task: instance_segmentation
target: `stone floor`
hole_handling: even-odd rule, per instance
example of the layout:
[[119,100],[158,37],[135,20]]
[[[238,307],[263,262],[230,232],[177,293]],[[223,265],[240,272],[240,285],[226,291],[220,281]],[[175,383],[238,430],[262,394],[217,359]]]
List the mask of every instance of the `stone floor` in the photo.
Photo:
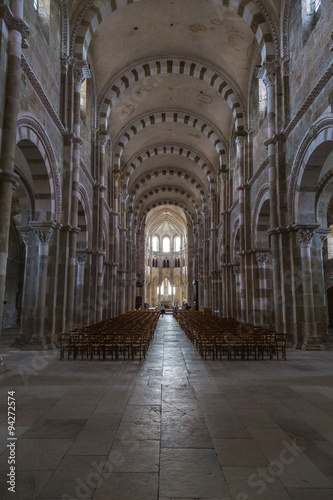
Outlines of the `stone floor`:
[[[58,361],[58,351],[28,352],[7,348],[3,350],[3,361],[18,375],[0,384],[1,408],[0,433],[0,499],[45,499],[142,500],[221,499],[304,500],[333,500],[333,351],[308,352],[288,350],[288,361],[203,361],[171,315],[160,319],[146,361]],[[7,395],[8,390],[15,391],[17,411],[16,443],[16,494],[8,491]]]

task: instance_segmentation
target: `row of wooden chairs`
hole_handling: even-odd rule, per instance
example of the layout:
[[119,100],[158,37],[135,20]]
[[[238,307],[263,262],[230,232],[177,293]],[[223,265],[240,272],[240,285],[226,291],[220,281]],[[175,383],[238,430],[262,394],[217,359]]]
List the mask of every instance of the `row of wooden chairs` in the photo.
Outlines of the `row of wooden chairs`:
[[203,358],[209,357],[213,359],[256,359],[268,359],[272,360],[273,358],[286,360],[286,334],[276,332],[257,326],[241,323],[234,319],[220,318],[214,316],[204,315],[197,311],[176,311],[174,315],[187,336],[196,347]]
[[108,358],[117,360],[121,358],[126,359],[145,358],[148,349],[153,336],[160,313],[157,311],[152,312],[142,311],[130,313],[83,328],[78,328],[72,331],[59,336],[60,352],[60,360],[65,359],[65,355],[68,359],[95,359],[104,360]]
[[91,334],[93,335],[71,333],[62,335],[60,345],[60,360],[64,359],[66,354],[68,360],[80,358],[93,360],[96,356],[99,360],[108,358],[118,360],[121,356],[124,359],[133,359],[138,356],[140,360],[145,358],[149,345],[150,340],[148,332],[129,332],[125,334]]

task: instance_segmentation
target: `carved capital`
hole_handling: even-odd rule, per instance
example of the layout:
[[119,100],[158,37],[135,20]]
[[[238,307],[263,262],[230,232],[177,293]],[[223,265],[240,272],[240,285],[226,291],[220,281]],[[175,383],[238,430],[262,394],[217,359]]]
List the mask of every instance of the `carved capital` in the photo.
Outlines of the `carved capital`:
[[311,246],[313,237],[315,233],[315,230],[310,228],[299,228],[296,233],[299,246],[302,248],[310,247]]
[[274,62],[265,62],[263,66],[263,79],[262,77],[263,82],[266,86],[267,87],[274,85],[275,81],[275,66]]
[[33,229],[38,239],[39,244],[47,246],[50,242],[54,231],[55,223],[31,222],[30,225]]
[[21,234],[22,240],[26,248],[29,246],[30,238],[30,236],[33,230],[30,226],[17,226],[16,228],[19,232]]
[[270,257],[270,253],[268,252],[256,252],[256,259],[259,265],[263,267],[269,262]]
[[106,146],[108,141],[110,140],[110,135],[102,132],[99,132],[98,135],[98,140],[99,144],[102,149],[105,149]]
[[330,234],[333,234],[333,229],[331,228],[319,228],[316,232],[317,235],[318,233],[319,240],[321,244],[322,245]]
[[79,265],[84,266],[86,266],[85,265],[87,261],[88,256],[88,252],[86,251],[79,251],[81,252],[77,252],[77,260]]
[[91,78],[91,74],[89,66],[87,62],[88,61],[76,61],[74,67],[74,83],[80,86],[81,86],[86,79]]

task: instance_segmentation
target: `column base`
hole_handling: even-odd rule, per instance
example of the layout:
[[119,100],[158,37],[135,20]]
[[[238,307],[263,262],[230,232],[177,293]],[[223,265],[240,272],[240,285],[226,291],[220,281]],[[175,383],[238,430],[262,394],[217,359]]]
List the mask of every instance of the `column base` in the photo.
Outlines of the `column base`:
[[301,350],[310,351],[321,351],[326,350],[326,349],[322,342],[319,341],[321,340],[314,338],[316,339],[311,339],[307,340],[307,342],[302,344],[301,346]]
[[48,348],[46,343],[44,339],[39,338],[35,337],[37,338],[31,338],[28,342],[28,343],[23,346],[22,349],[25,350],[47,350]]

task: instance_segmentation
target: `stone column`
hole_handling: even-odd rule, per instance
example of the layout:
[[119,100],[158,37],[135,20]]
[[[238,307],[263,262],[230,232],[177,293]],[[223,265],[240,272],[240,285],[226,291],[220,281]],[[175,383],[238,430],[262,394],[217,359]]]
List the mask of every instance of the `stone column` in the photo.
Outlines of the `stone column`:
[[307,226],[296,226],[298,244],[300,247],[301,258],[302,282],[302,306],[301,310],[303,327],[303,335],[301,349],[306,350],[315,348],[319,348],[319,340],[317,332],[317,326],[315,322],[313,288],[312,278],[311,257],[311,247],[312,241],[315,231],[315,227]]
[[234,317],[239,320],[242,321],[241,305],[241,269],[240,265],[236,264],[233,265],[234,281],[235,279],[234,296],[235,300],[234,301]]
[[86,251],[82,252],[82,251],[77,253],[77,276],[76,299],[76,326],[84,326],[83,317],[84,303],[83,305],[84,292],[84,288],[85,268],[87,261],[88,254]]
[[239,278],[240,296],[240,320],[245,323],[247,319],[247,301],[246,278],[246,259],[245,255],[246,245],[245,211],[245,138],[244,134],[238,134],[236,140],[237,156],[237,160],[239,171],[239,185],[238,189],[239,197],[239,223],[240,245],[240,274]]
[[46,343],[44,333],[45,310],[48,275],[48,262],[49,244],[54,231],[55,223],[40,222],[33,222],[29,224],[34,230],[38,240],[38,267],[36,279],[36,297],[34,313],[35,318],[34,329],[34,333],[32,337],[29,341],[27,347],[33,349],[42,349],[46,348]]
[[89,68],[86,62],[76,61],[74,64],[74,95],[73,116],[74,114],[73,129],[74,134],[73,139],[72,179],[71,194],[70,233],[68,268],[67,303],[66,312],[66,325],[67,329],[72,329],[74,318],[74,304],[75,288],[76,266],[76,252],[78,227],[78,206],[79,184],[80,160],[80,149],[83,142],[80,136],[81,106],[80,107],[81,86],[85,79],[90,76]]
[[17,120],[20,107],[20,87],[22,42],[29,34],[29,29],[27,25],[23,20],[23,0],[11,0],[11,10],[8,5],[0,5],[0,17],[5,21],[8,31],[6,81],[4,104],[2,127],[0,169],[0,334],[1,332],[7,263],[11,212],[12,190],[18,178],[14,172],[14,166],[16,139]]
[[315,302],[315,310],[318,322],[321,326],[321,337],[323,340],[327,336],[328,332],[327,328],[329,323],[327,303],[327,299],[325,281],[324,271],[323,252],[323,245],[332,230],[331,228],[320,228],[316,231],[317,253],[316,262],[317,266],[314,267],[314,272],[318,271],[318,280],[317,299]]
[[279,241],[279,235],[277,230],[280,225],[279,220],[278,178],[276,160],[276,141],[277,143],[276,131],[275,92],[275,67],[273,62],[264,64],[264,74],[263,81],[267,89],[267,112],[268,128],[266,145],[268,152],[269,167],[268,172],[269,176],[270,214],[270,237],[272,253],[273,277],[274,306],[275,312],[275,327],[278,332],[282,332],[284,328],[283,313],[282,303],[283,299],[281,287],[281,273],[280,264]]
[[258,265],[258,297],[259,305],[258,309],[260,314],[260,320],[259,324],[267,326],[269,322],[268,319],[268,315],[272,309],[273,304],[269,304],[268,297],[269,292],[267,287],[266,264],[268,263],[270,256],[270,252],[258,251],[256,254],[256,258]]
[[33,249],[35,245],[35,234],[33,230],[30,226],[19,226],[18,228],[25,246],[25,255],[24,278],[22,296],[22,308],[21,317],[20,334],[15,340],[14,345],[20,347],[24,346],[32,336],[34,331],[34,321],[35,289],[35,275],[36,277],[35,260],[33,254]]

